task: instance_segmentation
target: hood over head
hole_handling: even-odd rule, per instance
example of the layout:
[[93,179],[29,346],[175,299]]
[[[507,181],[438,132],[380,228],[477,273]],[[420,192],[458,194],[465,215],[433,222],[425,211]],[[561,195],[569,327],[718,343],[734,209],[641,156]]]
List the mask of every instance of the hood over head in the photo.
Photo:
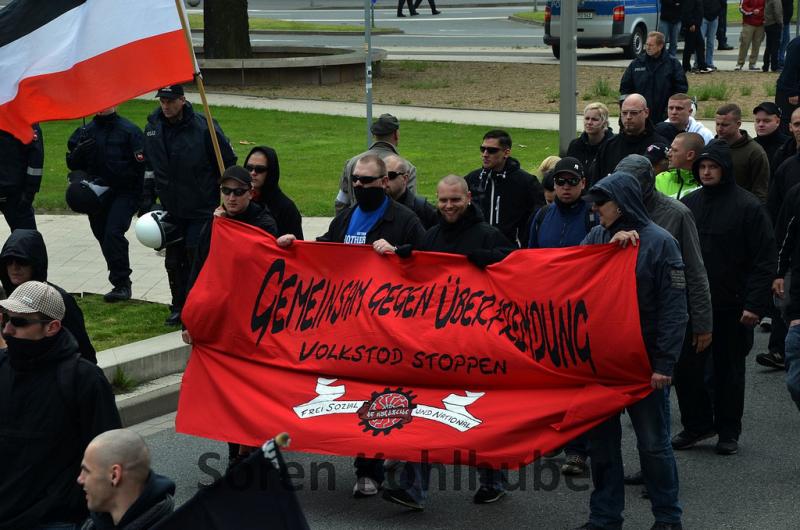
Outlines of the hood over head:
[[635,154],[631,154],[623,158],[618,164],[615,169],[616,172],[622,172],[627,173],[635,177],[638,181],[641,187],[643,201],[647,203],[650,198],[653,194],[655,187],[655,175],[653,167],[650,161],[644,156]]
[[16,287],[11,285],[6,266],[8,260],[13,257],[30,262],[33,267],[33,275],[32,280],[43,282],[47,280],[48,264],[48,257],[46,247],[41,233],[33,229],[15,229],[7,239],[0,253],[0,281],[8,296]]
[[597,182],[590,190],[589,196],[596,190],[609,197],[614,201],[622,212],[621,218],[616,222],[618,229],[638,229],[649,223],[650,219],[645,208],[642,197],[642,188],[636,178],[629,173],[616,170],[614,172]]
[[261,196],[268,195],[273,191],[279,189],[280,169],[278,157],[276,152],[273,148],[266,146],[256,146],[250,150],[243,165],[246,165],[253,153],[258,152],[264,154],[267,160],[267,176],[261,190]]
[[699,165],[702,159],[709,159],[714,161],[722,167],[722,177],[719,186],[723,186],[727,187],[735,184],[733,172],[733,164],[729,145],[724,140],[715,139],[708,143],[693,163],[692,168],[692,173],[696,181],[702,186],[702,182],[699,176]]

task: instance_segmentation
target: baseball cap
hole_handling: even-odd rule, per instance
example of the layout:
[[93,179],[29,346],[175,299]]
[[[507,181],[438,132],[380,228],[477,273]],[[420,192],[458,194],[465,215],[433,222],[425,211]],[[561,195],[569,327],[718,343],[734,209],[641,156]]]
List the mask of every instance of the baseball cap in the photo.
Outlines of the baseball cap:
[[176,99],[184,95],[184,90],[182,85],[171,85],[159,89],[155,97],[158,98]]
[[28,281],[18,286],[7,299],[0,301],[0,307],[8,311],[24,314],[40,313],[54,320],[62,320],[65,313],[65,306],[61,294],[53,287],[46,283],[35,281]]
[[593,187],[583,196],[583,200],[589,203],[602,202],[606,202],[612,200],[611,196],[600,188]]
[[669,148],[665,143],[654,143],[647,147],[646,151],[644,156],[653,164],[654,164],[669,157],[667,155]]
[[399,120],[391,114],[385,113],[380,116],[372,125],[370,129],[371,133],[376,136],[386,136],[399,129]]
[[220,180],[220,183],[228,179],[232,179],[244,184],[248,185],[252,185],[252,178],[249,172],[244,168],[240,166],[229,166],[224,172]]
[[577,177],[584,178],[584,170],[582,165],[579,160],[573,157],[565,157],[558,161],[553,170],[553,175],[554,177],[561,173],[568,173]]
[[753,110],[753,114],[754,114],[760,111],[763,111],[770,115],[776,115],[781,118],[781,111],[779,107],[773,102],[768,101],[764,101],[757,106]]

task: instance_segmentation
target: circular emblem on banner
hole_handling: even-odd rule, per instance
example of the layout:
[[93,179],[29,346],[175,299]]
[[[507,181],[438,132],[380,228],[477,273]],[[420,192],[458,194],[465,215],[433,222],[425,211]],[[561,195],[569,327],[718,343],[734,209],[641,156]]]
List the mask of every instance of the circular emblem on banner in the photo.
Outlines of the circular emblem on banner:
[[364,432],[372,431],[374,437],[381,433],[388,435],[393,428],[401,428],[404,424],[409,423],[412,419],[411,413],[416,406],[412,400],[417,397],[409,391],[404,391],[401,387],[394,390],[387,387],[381,392],[373,392],[371,399],[365,402],[356,413],[361,419],[360,424],[364,426]]

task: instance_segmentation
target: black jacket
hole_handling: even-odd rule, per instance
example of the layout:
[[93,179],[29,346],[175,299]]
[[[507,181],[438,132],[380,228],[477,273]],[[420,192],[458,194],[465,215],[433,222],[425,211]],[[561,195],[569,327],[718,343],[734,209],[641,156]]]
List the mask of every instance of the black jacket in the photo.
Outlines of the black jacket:
[[81,528],[81,530],[148,530],[174,512],[174,503],[175,483],[170,479],[151,471],[145,484],[142,492],[135,502],[129,507],[117,525],[114,525],[112,517],[109,513],[91,513],[89,518]]
[[582,164],[584,168],[590,168],[594,162],[599,152],[600,148],[612,138],[615,136],[613,132],[609,127],[605,132],[604,138],[597,145],[591,145],[588,139],[588,135],[584,132],[577,138],[571,141],[567,150],[566,156],[578,159]]
[[706,20],[711,21],[718,18],[723,9],[727,9],[727,5],[726,0],[703,0],[702,4],[703,16]]
[[661,7],[660,19],[669,22],[675,23],[681,21],[681,0],[662,0]]
[[[262,205],[255,202],[251,201],[244,212],[236,216],[227,215],[227,218],[233,220],[257,227],[274,236],[278,236],[278,228],[275,220],[268,209]],[[209,254],[212,234],[213,216],[204,226],[200,234],[198,247],[196,257],[193,262],[189,277],[187,288],[187,292],[192,288]]]
[[773,165],[776,153],[786,142],[790,137],[782,132],[779,128],[772,133],[767,135],[761,136],[756,135],[753,139],[763,148],[769,160],[770,166],[770,174],[773,175],[780,164],[776,165]]
[[667,105],[670,96],[677,93],[686,93],[688,89],[688,83],[681,64],[677,59],[670,57],[665,48],[657,58],[650,57],[645,52],[632,61],[625,71],[620,83],[620,94],[627,94],[638,93],[645,97],[650,111],[650,119],[654,122],[664,121],[667,116]]
[[[788,97],[800,96],[800,37],[794,37],[788,44],[785,52],[784,67],[778,77],[776,84],[776,92]],[[778,101],[776,94],[776,101]]]
[[794,0],[781,0],[782,8],[783,20],[783,24],[786,25],[791,24],[791,20],[794,13]]
[[612,173],[620,161],[625,157],[631,154],[644,155],[648,146],[657,143],[668,143],[663,137],[655,133],[653,124],[648,119],[644,132],[637,136],[631,136],[622,131],[602,145],[593,166],[589,168],[588,175],[589,185],[591,186],[607,175]]
[[[793,277],[800,279],[800,186],[794,186],[787,194],[781,208],[775,228],[776,238],[778,242],[778,264],[775,278],[784,278],[790,270]],[[789,300],[786,317],[787,322],[800,318],[800,282],[791,281],[789,289]]]
[[[32,280],[46,282],[48,274],[48,257],[46,247],[42,235],[37,230],[29,229],[17,229],[7,239],[0,253],[0,281],[7,295],[11,294],[16,287],[11,283],[7,270],[7,261],[11,256],[30,262],[33,267],[33,276]],[[74,297],[59,286],[47,282],[61,293],[66,311],[61,323],[76,339],[78,346],[78,350],[84,358],[96,364],[96,352],[89,338],[86,330],[84,316]]]
[[777,169],[771,180],[767,202],[767,209],[773,223],[776,223],[781,206],[787,194],[796,184],[800,183],[800,155],[796,154],[783,162]]
[[254,152],[261,152],[266,156],[268,165],[266,180],[258,191],[256,200],[267,207],[277,224],[278,235],[292,234],[298,239],[303,240],[302,220],[301,215],[296,205],[289,197],[284,194],[279,185],[280,175],[280,166],[276,151],[268,146],[259,146],[252,149],[245,160],[247,161]]
[[419,219],[425,231],[438,223],[438,212],[431,204],[427,202],[426,198],[415,194],[414,192],[407,188],[405,193],[396,201],[404,205],[415,213]]
[[[145,187],[149,178],[154,180],[155,190],[163,205],[170,214],[179,219],[201,219],[210,217],[219,203],[219,187],[218,180],[220,176],[211,138],[205,117],[194,110],[188,101],[184,106],[181,122],[170,124],[164,116],[160,108],[149,115],[145,131],[145,158],[148,171],[145,176]],[[237,159],[228,140],[215,122],[215,127],[225,167],[234,165]]]
[[715,160],[723,169],[722,181],[716,186],[704,186],[681,199],[690,209],[695,217],[704,261],[708,275],[713,309],[738,312],[746,309],[760,316],[766,315],[772,306],[771,287],[777,264],[777,255],[773,229],[762,206],[754,195],[737,185],[732,172],[732,162],[729,146],[722,141],[712,140],[694,163],[693,172],[699,182],[699,162],[703,159]]
[[0,182],[0,196],[10,195],[15,192],[24,191],[35,193],[39,191],[41,183],[44,159],[44,148],[41,128],[37,124],[33,126],[34,137],[31,143],[25,145],[7,131],[0,131]]
[[468,174],[465,178],[472,196],[472,201],[480,209],[484,219],[491,225],[497,227],[511,241],[518,245],[527,241],[528,231],[528,220],[533,213],[545,204],[543,188],[536,177],[522,170],[519,163],[516,159],[509,157],[502,171],[498,172],[484,169],[478,169]]
[[683,0],[681,6],[681,21],[682,27],[688,31],[689,27],[693,25],[696,26],[696,31],[699,31],[704,15],[704,0]]
[[770,167],[777,170],[784,161],[797,154],[797,144],[794,138],[790,136],[784,143],[784,144],[777,148],[770,160]]
[[77,345],[72,335],[63,330],[49,340],[50,344],[41,354],[0,352],[0,457],[3,463],[3,471],[0,475],[0,530],[29,530],[45,522],[71,522],[81,524],[88,515],[84,493],[76,481],[85,448],[95,436],[108,430],[120,428],[121,424],[111,388],[101,369],[82,359],[76,361]]
[[438,223],[426,232],[420,246],[420,250],[442,252],[465,255],[477,250],[489,250],[492,255],[491,262],[499,262],[515,249],[516,245],[506,238],[499,229],[491,226],[483,220],[481,213],[474,205],[470,205],[463,216],[455,223],[447,223],[440,215]]
[[[406,207],[387,197],[390,202],[383,216],[372,228],[367,234],[365,244],[371,244],[380,239],[384,239],[394,246],[411,244],[413,248],[418,248],[424,234],[424,229],[419,219],[415,213]],[[351,217],[358,206],[357,204],[339,213],[331,222],[327,232],[323,235],[317,238],[317,241],[343,243],[347,232]]]
[[[134,123],[114,113],[107,116],[96,115],[85,127],[80,127],[74,131],[67,143],[68,151],[65,159],[70,170],[84,170],[92,177],[101,179],[105,185],[110,186],[115,192],[129,192],[137,195],[141,193],[145,168],[143,150],[144,137],[142,132]],[[80,148],[76,153],[75,148],[80,142],[92,138],[96,143],[83,157]]]

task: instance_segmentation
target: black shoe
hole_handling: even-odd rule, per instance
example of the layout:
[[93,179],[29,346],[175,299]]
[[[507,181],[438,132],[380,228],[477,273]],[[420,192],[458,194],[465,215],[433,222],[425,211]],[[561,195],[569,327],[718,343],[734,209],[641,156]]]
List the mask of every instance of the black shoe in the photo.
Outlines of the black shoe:
[[416,11],[412,12],[411,11],[410,16],[414,17],[412,16],[417,16],[420,14]]
[[405,490],[399,489],[388,489],[383,491],[382,496],[383,499],[388,501],[411,509],[417,511],[423,511],[424,509],[423,505],[415,501]]
[[642,485],[644,484],[642,472],[638,471],[632,474],[624,476],[624,484],[629,485]]
[[505,496],[506,492],[500,489],[496,489],[492,487],[485,486],[481,486],[474,496],[473,500],[475,504],[486,504],[493,503]]
[[441,14],[441,11],[439,10],[432,10],[432,14],[433,16]]
[[131,290],[131,284],[116,286],[109,292],[104,295],[104,301],[108,303],[114,303],[114,302],[130,300],[132,295]]
[[173,310],[169,316],[165,320],[163,325],[173,327],[181,325],[181,315],[180,311]]
[[729,51],[734,49],[733,46],[732,46],[728,44],[722,44],[718,46],[718,50],[723,51]]
[[399,13],[398,12],[397,17],[401,18],[405,18],[406,15],[402,14],[403,13]]
[[770,368],[779,369],[785,369],[785,361],[784,354],[777,352],[769,352],[767,353],[761,353],[756,356],[756,361],[759,365]]
[[731,439],[726,440],[720,439],[716,445],[715,449],[717,454],[724,455],[733,455],[738,453],[738,441]]
[[703,433],[696,433],[686,430],[684,430],[672,438],[671,442],[673,449],[679,450],[688,449],[692,447],[701,441],[712,437],[716,435],[716,432],[710,431]]
[[673,523],[655,522],[651,528],[651,530],[682,530],[682,523]]

